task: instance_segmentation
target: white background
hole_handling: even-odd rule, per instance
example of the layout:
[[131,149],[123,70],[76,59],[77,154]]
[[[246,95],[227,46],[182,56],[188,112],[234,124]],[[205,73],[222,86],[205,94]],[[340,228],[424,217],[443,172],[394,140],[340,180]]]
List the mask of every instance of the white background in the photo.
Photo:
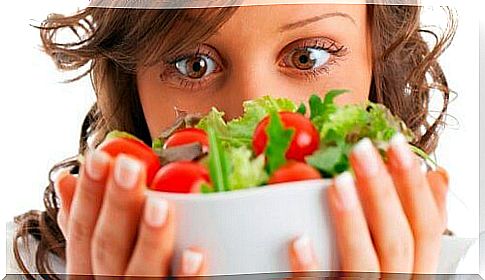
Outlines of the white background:
[[[77,7],[85,6],[88,1],[43,0],[45,1],[9,1],[0,11],[0,17],[2,29],[1,49],[0,53],[2,65],[0,96],[0,167],[1,189],[0,231],[3,238],[5,231],[5,224],[12,220],[14,216],[31,209],[43,209],[42,197],[47,181],[47,174],[52,165],[67,157],[76,154],[81,123],[84,116],[95,99],[88,78],[74,84],[62,84],[68,75],[57,72],[51,60],[40,52],[38,31],[28,24],[36,25],[51,12],[68,13]],[[478,83],[479,66],[478,45],[478,11],[483,10],[483,1],[475,1],[481,4],[481,9],[476,6],[457,6],[459,17],[459,28],[453,44],[442,57],[441,61],[451,87],[459,95],[449,107],[449,114],[457,120],[449,119],[450,127],[443,133],[437,153],[440,164],[448,169],[451,179],[448,207],[449,215],[449,226],[457,235],[465,237],[477,237],[478,229],[479,185],[478,124],[479,120]],[[3,242],[0,242],[0,275],[4,275],[5,251]],[[426,15],[426,22],[436,22],[440,20]]]

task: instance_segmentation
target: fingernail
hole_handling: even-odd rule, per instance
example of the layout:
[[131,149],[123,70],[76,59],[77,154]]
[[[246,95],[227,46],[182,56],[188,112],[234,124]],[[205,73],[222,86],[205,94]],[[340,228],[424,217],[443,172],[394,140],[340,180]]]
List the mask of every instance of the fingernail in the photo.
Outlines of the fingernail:
[[359,162],[359,166],[364,169],[367,176],[372,176],[377,174],[379,170],[379,163],[378,159],[374,150],[375,149],[372,143],[367,137],[361,140],[354,146],[353,151]]
[[68,170],[64,170],[64,171],[59,172],[54,180],[54,190],[58,199],[58,206],[61,207],[62,207],[63,204],[61,195],[60,194],[60,185],[62,181],[63,180],[67,177],[66,176],[70,174]]
[[109,163],[109,157],[105,152],[97,150],[94,150],[87,153],[86,158],[85,165],[86,163],[86,171],[89,177],[94,180],[97,181],[101,180],[105,174]]
[[398,163],[402,166],[400,167],[408,168],[412,166],[413,164],[413,159],[411,151],[410,151],[408,143],[406,139],[401,133],[398,133],[392,137],[390,141],[390,145],[392,149],[396,152],[397,158]]
[[185,249],[183,253],[182,260],[182,273],[185,275],[193,275],[197,274],[201,267],[203,259],[203,255],[200,253],[189,249]]
[[54,181],[54,189],[56,193],[59,193],[60,191],[60,184],[65,177],[69,174],[69,171],[67,170],[63,170],[56,174]]
[[354,208],[358,200],[354,180],[350,172],[344,172],[335,178],[335,188],[337,192],[339,200],[339,203],[343,210],[350,210]]
[[310,239],[308,235],[304,234],[296,240],[295,241],[293,245],[296,256],[300,264],[304,265],[305,266],[311,265],[313,261],[313,257],[312,252]]
[[142,168],[141,164],[136,160],[129,157],[125,155],[121,154],[117,158],[115,166],[114,175],[115,182],[121,187],[127,189],[131,189],[135,188],[140,172]]
[[166,221],[168,212],[168,204],[166,200],[158,198],[149,197],[146,202],[144,214],[144,217],[147,224],[154,227],[160,227],[164,225]]

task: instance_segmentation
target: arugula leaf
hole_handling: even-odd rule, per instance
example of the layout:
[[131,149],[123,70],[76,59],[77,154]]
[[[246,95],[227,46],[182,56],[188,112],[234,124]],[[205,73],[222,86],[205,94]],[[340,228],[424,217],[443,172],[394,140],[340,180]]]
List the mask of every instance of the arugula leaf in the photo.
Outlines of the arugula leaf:
[[305,115],[307,111],[307,109],[304,103],[301,103],[298,108],[296,112],[299,113],[303,115]]
[[222,148],[221,143],[216,134],[216,130],[209,126],[208,128],[209,148],[209,158],[208,160],[210,176],[214,186],[214,191],[218,192],[228,191],[228,181],[230,169],[229,166],[226,152]]
[[316,95],[312,95],[309,100],[310,112],[310,120],[312,120],[316,118],[317,116],[321,116],[323,113],[323,103],[322,99],[318,96]]
[[337,111],[338,107],[334,102],[334,99],[338,96],[344,93],[348,92],[348,90],[342,90],[331,90],[327,92],[323,100],[317,95],[312,95],[309,100],[310,108],[310,119],[318,129],[326,122],[329,120],[329,116],[333,113]]
[[325,175],[332,176],[349,169],[349,164],[348,157],[344,148],[337,146],[330,146],[332,147],[322,148],[306,158],[306,162],[312,166],[324,172]]
[[270,114],[270,119],[267,127],[266,132],[268,136],[268,141],[265,153],[267,160],[269,173],[271,174],[278,168],[286,163],[286,159],[285,155],[290,145],[294,132],[294,128],[287,129],[284,127],[282,122],[277,112],[273,111]]
[[252,160],[252,151],[245,147],[239,147],[237,148],[232,148],[228,150],[228,157],[231,164],[231,171],[229,177],[229,190],[236,190],[250,187],[254,187],[262,185],[268,180],[268,176],[264,169],[265,161],[264,155],[260,155]]

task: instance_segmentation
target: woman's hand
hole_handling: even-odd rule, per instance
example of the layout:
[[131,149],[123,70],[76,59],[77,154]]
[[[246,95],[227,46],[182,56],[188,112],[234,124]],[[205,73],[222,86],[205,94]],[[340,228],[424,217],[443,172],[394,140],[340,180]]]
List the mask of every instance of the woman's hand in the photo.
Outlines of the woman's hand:
[[[448,179],[445,170],[423,172],[418,159],[411,151],[403,136],[399,135],[391,139],[391,144],[387,154],[388,160],[386,165],[369,140],[365,139],[356,145],[350,157],[351,164],[355,174],[355,179],[347,172],[335,178],[333,186],[328,189],[328,201],[335,227],[335,233],[342,271],[424,273],[436,273],[439,259],[441,237],[446,227],[446,198]],[[292,242],[290,246],[290,257],[294,271],[314,270],[318,263],[310,241],[306,236]]]
[[[172,208],[165,200],[153,198],[145,199],[145,168],[140,162],[123,154],[114,159],[104,152],[96,150],[86,155],[86,162],[81,166],[79,178],[63,172],[55,181],[56,191],[60,195],[61,206],[58,218],[58,224],[66,239],[66,274],[71,275],[154,276],[169,276],[174,242],[174,219]],[[180,275],[197,275],[204,272],[204,256],[199,250],[189,249],[183,253]]]

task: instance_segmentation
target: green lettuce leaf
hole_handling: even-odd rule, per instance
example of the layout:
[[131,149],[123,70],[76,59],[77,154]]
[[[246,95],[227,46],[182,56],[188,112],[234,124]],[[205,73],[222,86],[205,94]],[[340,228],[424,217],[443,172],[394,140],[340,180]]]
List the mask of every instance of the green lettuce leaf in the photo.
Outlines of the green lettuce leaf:
[[230,131],[231,136],[236,138],[247,139],[249,143],[251,143],[254,131],[259,122],[271,112],[274,111],[278,112],[285,111],[296,112],[297,107],[293,101],[285,98],[274,98],[269,96],[265,96],[254,100],[247,101],[243,103],[244,113],[242,117],[234,119],[227,124]]
[[228,150],[228,156],[231,167],[231,171],[229,177],[229,190],[236,190],[250,187],[254,187],[262,185],[268,180],[268,176],[264,169],[265,161],[264,154],[252,159],[252,151],[245,147],[239,147],[237,148],[232,148]]
[[226,123],[224,119],[224,113],[218,111],[217,109],[213,108],[209,114],[203,118],[201,120],[197,126],[199,128],[207,131],[207,127],[213,127],[221,141],[229,146],[236,147],[243,146],[250,147],[252,142],[254,131],[259,122],[272,111],[287,111],[294,112],[298,109],[293,101],[285,98],[274,98],[269,96],[265,96],[254,100],[247,101],[243,103],[244,113],[241,117],[237,118]]
[[387,148],[389,140],[398,132],[402,133],[409,141],[413,141],[413,134],[404,124],[400,119],[392,115],[390,111],[383,105],[369,102],[362,104],[353,104],[342,106],[337,106],[334,102],[335,97],[346,91],[332,91],[328,93],[323,101],[317,96],[311,96],[310,103],[311,117],[312,121],[320,132],[321,146],[314,154],[306,158],[307,163],[320,170],[326,177],[330,177],[350,169],[350,165],[348,159],[353,145],[364,138],[369,138],[380,151],[382,155]]
[[268,142],[266,148],[265,153],[267,160],[267,165],[269,173],[271,174],[278,168],[286,163],[286,159],[285,155],[290,145],[292,137],[294,133],[294,128],[286,129],[283,124],[277,112],[273,111],[274,112],[270,112],[270,119],[266,131],[268,138]]

